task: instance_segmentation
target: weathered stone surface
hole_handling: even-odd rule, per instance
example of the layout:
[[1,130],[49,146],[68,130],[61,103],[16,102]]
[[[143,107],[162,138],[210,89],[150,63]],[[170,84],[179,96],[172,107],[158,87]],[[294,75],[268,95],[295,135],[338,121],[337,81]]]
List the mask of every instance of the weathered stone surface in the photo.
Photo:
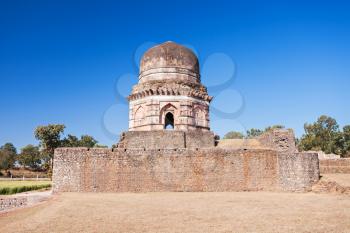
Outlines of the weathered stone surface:
[[133,149],[137,148],[142,149],[169,149],[192,148],[201,148],[214,147],[215,140],[214,139],[214,133],[209,131],[203,131],[199,130],[189,131],[163,130],[159,131],[128,131],[122,133],[120,142],[118,144],[118,148],[124,148]]
[[133,87],[132,92],[128,97],[129,105],[129,131],[139,131],[162,130],[166,128],[167,124],[166,119],[168,119],[167,114],[171,115],[172,129],[187,131],[199,129],[205,131],[210,131],[209,118],[209,104],[212,99],[207,92],[207,88],[200,83],[199,65],[196,55],[189,49],[173,42],[166,42],[150,49],[146,52],[141,60],[139,79],[139,83]]
[[330,153],[332,154],[326,154],[325,152],[321,151],[306,151],[309,152],[316,153],[318,154],[318,158],[321,160],[326,159],[340,159],[341,157],[341,156],[336,154]]
[[141,60],[140,65],[140,82],[146,82],[155,79],[155,76],[159,73],[166,73],[170,74],[166,77],[162,76],[161,79],[167,79],[171,78],[171,73],[176,73],[180,74],[182,73],[186,74],[185,79],[194,82],[198,82],[199,76],[199,63],[196,55],[189,49],[183,46],[173,42],[169,41],[153,47],[146,51]]
[[292,153],[297,152],[297,150],[295,142],[295,138],[294,133],[292,129],[274,129],[268,131],[261,135],[256,138],[261,144],[267,147],[280,151],[288,153]]
[[164,191],[255,191],[259,190],[272,191],[280,190],[293,191],[302,191],[309,190],[314,183],[318,181],[319,175],[317,154],[292,154],[287,156],[275,150],[235,150],[212,148],[195,150],[191,149],[166,149],[160,150],[126,149],[114,149],[114,151],[107,149],[67,148],[60,148],[55,151],[54,168],[53,174],[54,192],[70,191],[77,192],[141,192]]
[[27,198],[25,197],[0,197],[0,211],[8,210],[14,208],[25,206],[27,203]]
[[348,158],[342,158],[338,159],[323,159],[319,160],[320,164],[320,168],[321,174],[324,173],[324,174],[329,173],[350,173],[350,159]]

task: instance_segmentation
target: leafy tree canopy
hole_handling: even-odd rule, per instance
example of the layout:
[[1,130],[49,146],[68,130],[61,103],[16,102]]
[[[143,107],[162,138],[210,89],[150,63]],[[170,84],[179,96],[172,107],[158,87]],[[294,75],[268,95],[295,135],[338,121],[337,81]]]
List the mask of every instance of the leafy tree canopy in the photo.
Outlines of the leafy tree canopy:
[[17,155],[17,151],[15,147],[12,143],[7,143],[0,147],[0,168],[5,170],[9,169],[13,167],[16,160]]
[[247,138],[251,138],[256,137],[262,134],[263,132],[264,134],[264,131],[259,129],[251,128],[253,129],[251,129],[246,132],[246,136]]
[[273,126],[269,126],[264,129],[265,130],[257,129],[253,128],[247,131],[246,133],[246,137],[249,138],[253,138],[259,136],[264,133],[271,130],[278,129],[283,129],[286,127],[282,125],[271,125]]
[[50,124],[46,126],[40,126],[36,128],[35,132],[35,136],[40,142],[40,144],[46,153],[52,158],[55,149],[60,146],[61,142],[61,136],[64,132],[65,126],[61,124]]
[[38,146],[28,145],[21,149],[21,152],[18,157],[18,160],[21,165],[25,167],[28,167],[32,169],[38,169],[42,165],[43,159],[42,161],[42,156],[40,152],[40,150]]
[[335,119],[325,115],[323,115],[318,118],[316,122],[309,124],[305,123],[304,126],[305,134],[301,138],[299,144],[299,149],[304,151],[311,150],[321,150],[326,153],[345,154],[344,147],[344,134],[339,130],[339,126]]
[[91,148],[95,146],[95,145],[99,142],[92,137],[93,136],[86,135],[82,135],[80,141],[80,146],[85,147]]
[[93,138],[92,136],[86,135],[82,135],[79,140],[76,136],[74,136],[69,134],[68,136],[61,141],[60,147],[86,147],[91,148],[97,145],[98,141]]

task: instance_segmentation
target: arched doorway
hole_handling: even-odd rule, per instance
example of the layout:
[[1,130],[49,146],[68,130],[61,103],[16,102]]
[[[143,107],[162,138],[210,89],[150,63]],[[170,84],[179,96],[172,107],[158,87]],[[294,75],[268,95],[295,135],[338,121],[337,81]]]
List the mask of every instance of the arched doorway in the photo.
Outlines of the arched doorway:
[[165,116],[164,123],[165,121],[164,128],[164,129],[171,130],[175,129],[174,128],[174,117],[172,113],[170,112],[168,112]]

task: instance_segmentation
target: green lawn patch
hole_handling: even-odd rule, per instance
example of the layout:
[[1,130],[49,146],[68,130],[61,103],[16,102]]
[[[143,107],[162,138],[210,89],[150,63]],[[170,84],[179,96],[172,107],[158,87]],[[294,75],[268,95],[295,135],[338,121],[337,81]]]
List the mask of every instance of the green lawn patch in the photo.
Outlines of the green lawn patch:
[[0,181],[0,195],[8,195],[23,192],[29,191],[42,189],[51,187],[51,181]]

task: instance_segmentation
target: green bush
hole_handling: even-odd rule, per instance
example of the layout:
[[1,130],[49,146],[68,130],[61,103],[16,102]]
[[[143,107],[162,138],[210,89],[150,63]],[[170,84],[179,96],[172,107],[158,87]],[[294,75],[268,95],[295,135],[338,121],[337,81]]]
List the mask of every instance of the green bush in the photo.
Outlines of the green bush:
[[47,188],[50,188],[51,186],[51,184],[41,184],[43,185],[38,185],[24,186],[10,187],[6,187],[0,188],[0,195],[9,195],[17,193],[25,192],[35,190]]

